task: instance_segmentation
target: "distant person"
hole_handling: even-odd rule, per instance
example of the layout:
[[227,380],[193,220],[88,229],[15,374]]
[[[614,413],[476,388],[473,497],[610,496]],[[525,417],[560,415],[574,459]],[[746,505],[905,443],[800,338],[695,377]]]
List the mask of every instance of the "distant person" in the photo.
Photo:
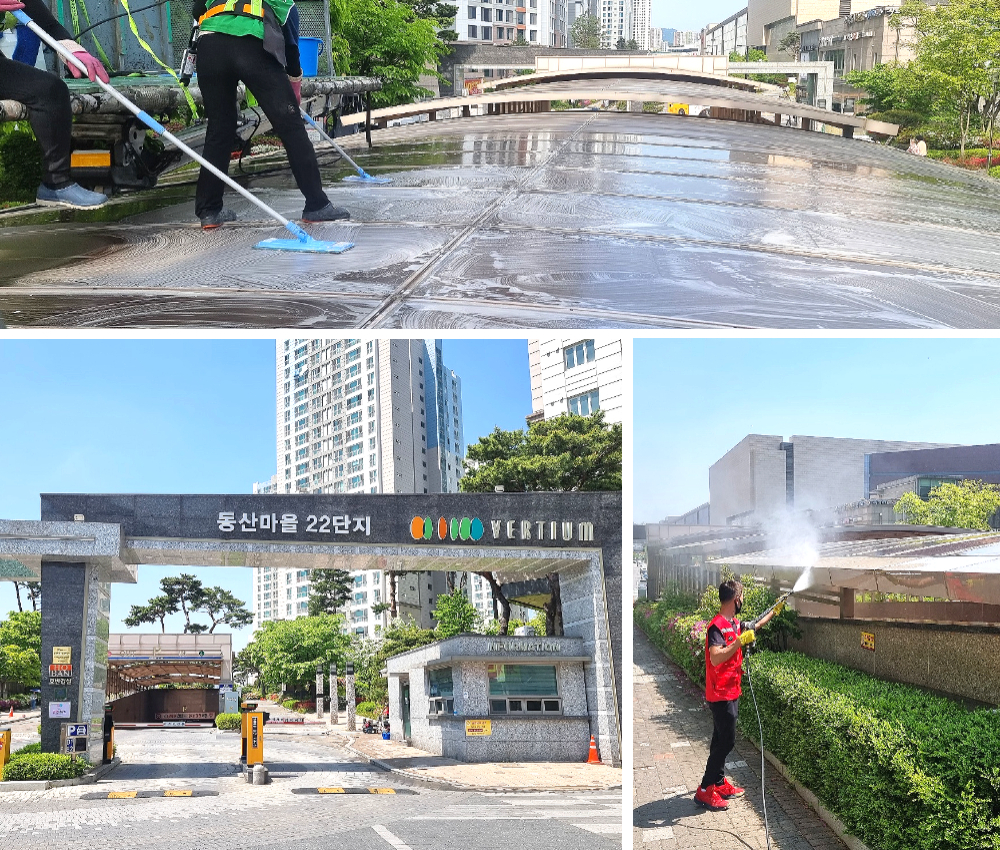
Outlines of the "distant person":
[[[35,197],[38,204],[85,209],[100,207],[108,201],[106,195],[87,190],[75,183],[70,175],[72,116],[68,86],[57,76],[20,61],[13,61],[0,54],[0,98],[18,101],[27,108],[29,123],[41,148],[45,174]],[[108,83],[108,74],[101,62],[73,40],[70,34],[55,18],[42,0],[0,0],[0,14],[22,9],[45,32],[57,40],[84,64],[91,82],[98,78]],[[74,65],[67,63],[73,76],[79,78],[82,72]]]
[[706,698],[713,716],[714,729],[704,776],[694,798],[696,804],[715,811],[727,810],[727,799],[744,795],[744,789],[732,784],[724,772],[726,758],[735,744],[741,682],[742,648],[755,642],[755,630],[765,624],[785,607],[783,601],[757,621],[741,624],[736,618],[743,606],[744,590],[740,581],[728,580],[719,586],[720,610],[710,623],[706,637]]
[[911,137],[908,148],[907,149],[907,153],[915,155],[919,155],[919,149],[918,142],[916,137]]
[[926,157],[928,152],[927,145],[925,139],[921,136],[917,136],[917,155],[919,156]]

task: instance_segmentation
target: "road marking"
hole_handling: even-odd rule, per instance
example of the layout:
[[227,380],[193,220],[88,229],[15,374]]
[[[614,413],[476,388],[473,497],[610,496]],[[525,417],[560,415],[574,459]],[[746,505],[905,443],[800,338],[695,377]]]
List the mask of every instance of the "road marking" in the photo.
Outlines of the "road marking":
[[374,831],[393,847],[397,850],[412,850],[409,846],[404,843],[396,836],[382,825],[376,824],[371,826]]
[[669,745],[673,748],[686,747],[690,747],[691,745],[689,741],[677,741],[679,742],[674,742]]
[[345,793],[345,788],[327,787],[322,787],[317,789],[319,794],[333,794],[337,793],[341,794]]
[[132,798],[135,798],[138,792],[136,791],[121,791],[117,792],[109,792],[106,799]]
[[410,789],[351,787],[329,787],[309,788],[293,788],[290,793],[301,795],[312,794],[359,795],[417,795],[417,791]]
[[646,829],[642,830],[643,842],[648,842],[657,841],[674,838],[672,827],[660,827],[662,828]]
[[608,824],[573,824],[571,825],[593,833],[602,834],[609,834],[620,833],[623,831],[621,823],[610,823]]

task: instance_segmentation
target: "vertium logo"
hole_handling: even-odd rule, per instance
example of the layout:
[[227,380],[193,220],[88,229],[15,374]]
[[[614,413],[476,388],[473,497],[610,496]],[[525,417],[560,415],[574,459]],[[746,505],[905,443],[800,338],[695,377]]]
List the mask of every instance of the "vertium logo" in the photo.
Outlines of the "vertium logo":
[[[566,542],[594,542],[594,525],[590,522],[493,519],[489,525],[494,541],[504,540]],[[485,534],[486,526],[480,518],[437,518],[416,516],[411,519],[410,531],[413,540],[425,540],[480,541]]]
[[438,518],[436,522],[430,517],[415,516],[411,521],[411,535],[414,540],[430,540],[434,538],[436,532],[438,540],[465,540],[479,541],[484,533],[484,526],[481,519],[464,517],[447,519],[443,517]]

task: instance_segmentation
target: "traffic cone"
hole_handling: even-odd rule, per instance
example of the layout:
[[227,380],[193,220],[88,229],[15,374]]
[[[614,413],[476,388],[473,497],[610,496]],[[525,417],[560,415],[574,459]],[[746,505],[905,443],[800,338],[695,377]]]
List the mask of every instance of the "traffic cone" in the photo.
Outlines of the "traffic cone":
[[587,764],[601,764],[594,736],[591,736],[589,752]]
[[12,719],[14,716],[14,710],[12,705],[8,716]]

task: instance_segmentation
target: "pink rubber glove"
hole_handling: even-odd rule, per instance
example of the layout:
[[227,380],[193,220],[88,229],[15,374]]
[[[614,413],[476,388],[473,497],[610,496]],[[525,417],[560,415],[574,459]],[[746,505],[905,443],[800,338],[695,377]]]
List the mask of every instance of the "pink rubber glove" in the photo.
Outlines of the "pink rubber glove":
[[24,4],[18,0],[0,0],[0,14],[4,14],[15,11],[24,9]]
[[[92,82],[98,78],[105,83],[109,82],[109,75],[100,60],[93,56],[73,40],[63,40],[58,42],[73,54],[75,58],[81,61],[87,67],[87,76]],[[82,74],[76,65],[67,61],[65,63],[75,78],[80,78]]]
[[[301,87],[302,79],[301,76],[297,78],[289,77],[289,78],[296,100],[297,105],[301,106]],[[4,2],[4,0],[0,0],[0,2]]]

